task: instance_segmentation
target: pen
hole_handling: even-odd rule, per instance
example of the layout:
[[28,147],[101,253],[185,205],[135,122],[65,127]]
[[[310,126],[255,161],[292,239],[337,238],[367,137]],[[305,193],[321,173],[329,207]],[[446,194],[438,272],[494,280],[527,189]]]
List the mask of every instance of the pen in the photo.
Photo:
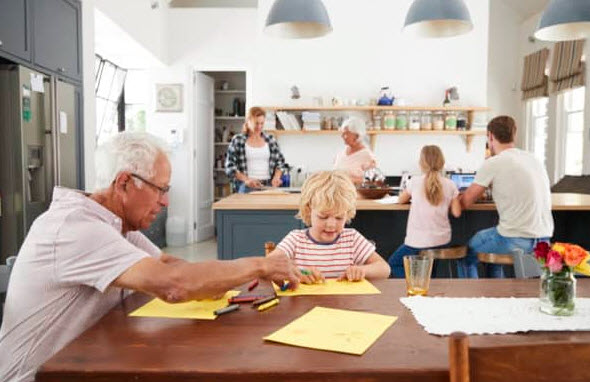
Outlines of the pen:
[[277,297],[273,295],[265,297],[256,300],[252,303],[252,307],[255,308],[262,304],[266,303],[275,299]]
[[272,300],[257,307],[258,311],[263,311],[268,309],[279,304],[279,300],[280,299],[276,298]]
[[259,281],[260,280],[256,279],[250,284],[249,283],[248,290],[249,291],[250,291],[257,287],[259,283]]
[[214,311],[215,316],[216,315],[220,315],[234,311],[239,309],[241,305],[237,304],[233,304],[217,310]]

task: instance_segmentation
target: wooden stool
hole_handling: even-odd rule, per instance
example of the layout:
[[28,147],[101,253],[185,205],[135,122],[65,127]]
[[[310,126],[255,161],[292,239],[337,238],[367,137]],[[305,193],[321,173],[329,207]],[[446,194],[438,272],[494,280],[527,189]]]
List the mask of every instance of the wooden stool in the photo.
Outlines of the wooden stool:
[[276,244],[274,242],[268,241],[270,242],[265,242],[264,246],[265,248],[265,256],[267,256],[276,248]]
[[512,255],[506,254],[484,253],[478,253],[478,258],[479,262],[491,264],[506,265],[514,265],[514,260]]
[[420,251],[420,256],[432,256],[436,260],[446,260],[447,262],[449,273],[449,278],[453,278],[451,260],[457,260],[461,259],[465,257],[467,253],[467,246],[455,246],[451,247],[436,249],[432,249],[424,250]]

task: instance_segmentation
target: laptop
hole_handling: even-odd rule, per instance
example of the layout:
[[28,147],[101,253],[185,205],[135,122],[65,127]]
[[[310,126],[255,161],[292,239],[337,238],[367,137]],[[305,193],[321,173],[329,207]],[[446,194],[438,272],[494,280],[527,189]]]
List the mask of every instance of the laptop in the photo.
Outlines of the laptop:
[[460,192],[466,190],[473,182],[475,178],[475,173],[451,173],[450,175],[450,179],[454,182]]

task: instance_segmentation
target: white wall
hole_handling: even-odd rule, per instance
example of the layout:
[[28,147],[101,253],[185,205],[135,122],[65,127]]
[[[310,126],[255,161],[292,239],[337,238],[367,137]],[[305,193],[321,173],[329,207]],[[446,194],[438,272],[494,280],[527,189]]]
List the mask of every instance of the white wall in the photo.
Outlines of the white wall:
[[84,160],[85,182],[85,190],[93,190],[95,177],[94,164],[95,138],[96,132],[95,100],[94,59],[94,0],[82,0],[82,52],[83,78],[84,138]]
[[[519,66],[522,66],[523,60],[521,56],[520,39],[521,20],[519,14],[509,7],[503,1],[494,0],[490,2],[490,14],[488,56],[488,105],[492,110],[491,115],[508,115],[514,117],[519,127],[523,126],[523,113],[520,107],[520,99],[521,95],[520,86]],[[518,140],[518,145],[524,147],[523,140]]]

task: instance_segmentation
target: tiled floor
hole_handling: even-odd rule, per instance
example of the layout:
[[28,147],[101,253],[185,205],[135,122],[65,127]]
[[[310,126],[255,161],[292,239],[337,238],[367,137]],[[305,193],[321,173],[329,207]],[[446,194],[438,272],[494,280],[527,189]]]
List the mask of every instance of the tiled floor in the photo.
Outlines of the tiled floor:
[[197,243],[192,244],[184,247],[169,247],[163,248],[163,251],[167,253],[184,259],[191,262],[199,262],[209,260],[217,260],[217,242],[215,238],[209,240]]

